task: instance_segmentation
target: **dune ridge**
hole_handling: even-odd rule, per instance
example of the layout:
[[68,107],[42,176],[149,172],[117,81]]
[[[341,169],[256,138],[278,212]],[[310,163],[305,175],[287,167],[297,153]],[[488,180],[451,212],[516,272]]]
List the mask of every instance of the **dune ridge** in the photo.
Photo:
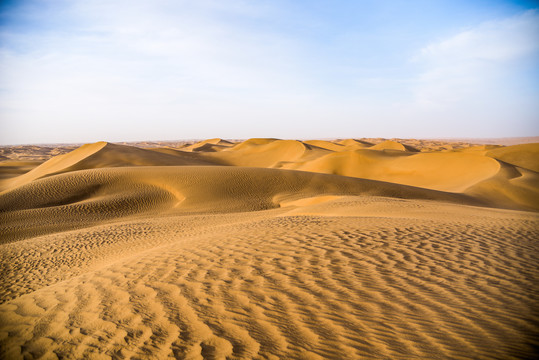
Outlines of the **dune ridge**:
[[[216,138],[203,141],[177,149],[168,147],[162,148],[142,149],[130,146],[105,143],[87,144],[69,153],[52,158],[25,174],[0,181],[0,189],[6,190],[29,183],[34,180],[51,175],[86,169],[143,166],[217,166],[254,167],[296,170],[368,179],[455,193],[465,193],[490,206],[528,210],[539,210],[537,187],[532,184],[539,181],[539,144],[525,144],[509,146],[473,146],[450,151],[420,151],[416,148],[393,141],[385,141],[375,144],[359,140],[351,139],[334,142],[315,140],[311,141],[283,140],[268,138],[256,138],[237,143]],[[521,180],[514,180],[516,172]],[[503,192],[507,196],[498,196]]]
[[472,205],[482,205],[480,201],[466,195],[449,193],[371,180],[288,170],[215,166],[164,167],[149,167],[115,168],[76,171],[38,180],[0,194],[0,230],[3,234],[3,241],[55,231],[95,222],[143,213],[156,213],[167,211],[190,213],[245,212],[277,208],[284,202],[327,194],[337,196],[356,195],[367,195],[414,199],[426,199]]
[[114,167],[146,166],[179,165],[209,165],[211,163],[199,157],[195,157],[186,154],[179,150],[168,151],[155,151],[123,145],[119,145],[105,142],[98,142],[91,144],[86,144],[66,154],[54,157],[28,172],[12,180],[6,187],[19,186],[40,178],[57,174],[86,169]]
[[102,142],[87,144],[43,162],[0,160],[0,359],[132,359],[468,359],[472,358],[521,359],[537,357],[539,346],[539,265],[539,217],[538,144],[507,146],[455,146],[436,142],[350,139],[335,141],[254,138],[236,143],[216,138],[185,145],[144,148]]

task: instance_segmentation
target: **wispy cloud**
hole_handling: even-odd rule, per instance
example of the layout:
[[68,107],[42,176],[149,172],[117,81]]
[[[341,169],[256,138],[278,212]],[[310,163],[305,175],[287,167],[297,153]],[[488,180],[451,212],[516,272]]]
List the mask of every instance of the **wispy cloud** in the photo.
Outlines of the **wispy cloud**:
[[[225,14],[218,2],[201,2],[196,6],[187,6],[183,3],[163,2],[166,6],[146,6],[147,2],[133,1],[128,8],[113,2],[77,2],[70,8],[68,18],[77,20],[77,24],[57,31],[45,32],[40,36],[33,35],[28,40],[17,33],[18,40],[34,41],[28,46],[32,51],[10,52],[4,55],[3,61],[17,61],[21,58],[32,61],[35,67],[48,67],[41,74],[58,76],[65,72],[70,78],[76,71],[77,77],[91,78],[102,77],[106,84],[119,78],[135,80],[157,80],[169,83],[175,82],[179,88],[190,81],[189,88],[224,87],[236,89],[257,84],[261,87],[289,79],[289,76],[278,76],[293,62],[288,54],[293,52],[293,43],[272,33],[246,33],[242,27],[234,23],[234,17],[257,16],[255,9],[248,11],[242,6],[231,3]],[[15,71],[16,76],[24,72]],[[52,71],[56,65],[59,71]]]
[[[295,41],[272,31],[253,27],[252,32],[246,31],[250,22],[259,21],[271,10],[264,5],[257,7],[250,2],[232,1],[225,6],[218,1],[151,3],[144,1],[133,1],[126,7],[114,2],[91,1],[70,3],[55,13],[57,23],[69,18],[67,27],[47,29],[41,32],[28,34],[5,31],[1,35],[6,43],[17,43],[25,46],[2,48],[0,54],[4,94],[0,99],[1,112],[10,117],[11,132],[20,132],[37,118],[47,121],[60,121],[67,127],[74,123],[83,125],[90,120],[95,126],[94,135],[108,131],[108,136],[121,137],[121,125],[128,121],[138,123],[154,118],[162,123],[168,121],[185,122],[184,130],[192,136],[196,135],[188,121],[219,117],[225,120],[243,112],[242,117],[249,113],[249,107],[267,101],[288,102],[305,91]],[[118,130],[99,129],[112,119],[119,124]],[[239,96],[243,97],[243,104],[236,103]],[[30,11],[25,16],[34,17]]]
[[485,22],[463,30],[454,35],[429,44],[419,50],[411,61],[417,75],[411,77],[408,88],[412,97],[407,101],[401,102],[397,109],[408,119],[415,119],[432,133],[442,130],[450,136],[457,136],[464,131],[485,136],[515,135],[539,131],[539,107],[533,97],[539,92],[536,85],[537,67],[539,60],[539,13],[534,9],[518,15],[499,20]]
[[[27,0],[9,16],[18,22],[0,24],[0,142],[37,141],[46,134],[48,141],[86,141],[105,137],[110,140],[179,137],[241,137],[256,136],[309,137],[346,136],[353,130],[357,136],[405,136],[462,135],[469,130],[476,136],[483,134],[493,118],[499,123],[494,129],[504,129],[504,120],[512,114],[518,123],[513,129],[531,129],[539,111],[532,97],[539,93],[537,84],[528,79],[530,74],[538,74],[538,12],[534,11],[469,27],[451,36],[430,42],[427,35],[416,36],[419,26],[402,35],[399,21],[416,13],[402,16],[372,2],[369,9],[393,24],[388,28],[369,18],[355,2],[333,11],[331,18],[325,18],[327,8],[318,9],[305,3],[200,0],[202,1],[134,0],[127,5],[105,0],[39,2]],[[451,127],[446,120],[463,119],[459,127]],[[480,119],[475,127],[467,126],[471,119]],[[339,24],[339,15],[347,18],[346,22]],[[412,63],[406,57],[415,51]],[[432,19],[422,19],[431,27]],[[36,129],[30,139],[28,129]]]
[[520,15],[501,20],[485,22],[473,28],[467,29],[455,35],[424,47],[414,59],[424,70],[419,76],[415,90],[416,101],[421,105],[442,108],[450,106],[474,94],[479,99],[492,93],[495,88],[503,91],[503,82],[505,75],[518,73],[518,67],[528,67],[539,60],[539,13],[533,9]]

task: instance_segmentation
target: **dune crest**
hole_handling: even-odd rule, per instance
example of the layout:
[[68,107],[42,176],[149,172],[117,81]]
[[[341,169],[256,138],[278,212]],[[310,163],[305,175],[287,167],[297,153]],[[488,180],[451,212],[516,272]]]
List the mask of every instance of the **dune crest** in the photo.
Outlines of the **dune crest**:
[[372,147],[374,144],[370,142],[362,140],[352,139],[345,139],[337,142],[335,143],[340,144],[348,147],[363,148]]
[[411,146],[402,144],[398,142],[390,140],[387,140],[370,147],[370,149],[377,150],[396,150],[403,151],[418,152],[418,150]]
[[[102,221],[145,213],[160,213],[164,211],[187,213],[219,213],[256,211],[279,208],[294,201],[325,194],[333,196],[354,195],[382,196],[415,199],[427,199],[473,205],[482,205],[481,201],[466,195],[448,193],[377,181],[298,171],[271,169],[212,166],[202,167],[159,167],[146,167],[116,168],[75,171],[38,180],[0,194],[0,218],[7,226],[1,227],[4,241],[42,234]],[[55,219],[44,223],[42,219]]]
[[497,147],[494,149],[490,149],[485,155],[507,163],[512,165],[531,170],[535,172],[539,172],[539,143],[535,143],[533,144],[524,144],[501,147]]
[[460,192],[477,183],[493,176],[499,171],[500,167],[497,161],[487,157],[470,154],[442,153],[421,153],[413,154],[367,150],[346,151],[328,154],[308,162],[290,164],[287,167],[305,171],[319,172],[391,182],[443,191]]
[[174,150],[171,152],[164,151],[160,152],[123,145],[119,145],[105,142],[98,142],[91,144],[86,144],[66,154],[57,156],[52,158],[29,172],[14,179],[9,183],[8,187],[19,186],[43,177],[79,170],[114,167],[149,166],[198,165],[212,165],[213,163],[202,158],[195,158],[191,156],[184,156],[181,151]]
[[[79,170],[115,167],[150,166],[182,166],[219,165],[287,169],[330,174],[388,182],[440,191],[469,194],[479,201],[492,206],[530,210],[539,209],[536,200],[537,187],[534,183],[537,176],[539,144],[528,144],[508,146],[497,146],[489,145],[438,151],[419,151],[415,147],[388,140],[374,144],[361,140],[349,139],[336,142],[317,140],[303,141],[266,138],[253,138],[235,144],[218,138],[199,142],[180,149],[170,148],[141,149],[136,147],[102,142],[84,145],[66,154],[54,157],[25,174],[3,180],[0,186],[5,190],[26,184],[43,177]],[[521,180],[514,180],[507,173],[526,173]]]
[[191,145],[182,148],[183,151],[219,151],[231,146],[232,144],[231,142],[218,138],[212,138],[214,139],[209,139],[201,141]]
[[[283,162],[293,162],[298,160],[307,155],[315,152],[310,146],[295,140],[256,139],[250,139],[236,145],[225,151],[207,155],[233,166],[266,167],[278,167]],[[323,152],[329,151],[324,149],[318,149]]]

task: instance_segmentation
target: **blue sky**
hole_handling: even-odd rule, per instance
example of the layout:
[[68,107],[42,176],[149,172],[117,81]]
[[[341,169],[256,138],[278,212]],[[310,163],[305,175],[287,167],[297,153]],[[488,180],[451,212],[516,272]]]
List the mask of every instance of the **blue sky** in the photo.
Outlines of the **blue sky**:
[[1,2],[0,9],[0,140],[1,144],[186,139],[218,137],[227,138],[269,137],[296,138],[391,137],[416,138],[539,136],[539,3],[531,1],[290,1],[204,0],[190,1],[23,0]]

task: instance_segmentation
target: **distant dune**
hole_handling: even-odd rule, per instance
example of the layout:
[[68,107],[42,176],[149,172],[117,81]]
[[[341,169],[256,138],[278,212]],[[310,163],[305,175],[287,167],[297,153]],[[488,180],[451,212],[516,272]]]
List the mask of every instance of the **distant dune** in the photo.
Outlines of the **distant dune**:
[[0,359],[64,358],[289,359],[456,359],[479,358],[512,359],[535,358],[539,347],[539,314],[536,310],[539,291],[539,143],[503,145],[400,139],[288,140],[257,138],[237,142],[217,138],[187,144],[147,143],[142,147],[101,142],[79,146],[3,148],[0,170]]
[[539,136],[532,137],[516,137],[494,138],[466,138],[456,139],[457,138],[450,139],[441,139],[438,141],[451,142],[463,142],[475,144],[500,145],[506,146],[522,144],[535,143],[539,143]]

